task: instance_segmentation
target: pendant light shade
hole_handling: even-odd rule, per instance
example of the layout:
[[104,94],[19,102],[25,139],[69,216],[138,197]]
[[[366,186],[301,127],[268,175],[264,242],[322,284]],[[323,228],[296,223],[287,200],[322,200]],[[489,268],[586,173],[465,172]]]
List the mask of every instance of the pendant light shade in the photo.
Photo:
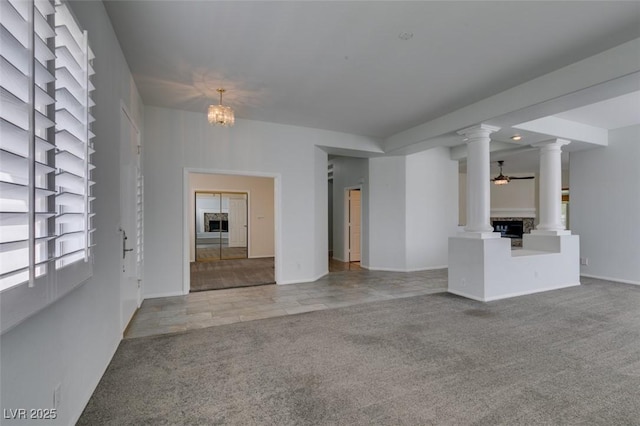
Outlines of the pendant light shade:
[[208,108],[208,115],[207,113],[208,122],[212,125],[227,127],[233,126],[235,121],[234,112],[232,108],[227,106],[222,106],[222,96],[225,91],[225,89],[220,88],[216,90],[220,93],[220,98],[219,105],[210,105]]

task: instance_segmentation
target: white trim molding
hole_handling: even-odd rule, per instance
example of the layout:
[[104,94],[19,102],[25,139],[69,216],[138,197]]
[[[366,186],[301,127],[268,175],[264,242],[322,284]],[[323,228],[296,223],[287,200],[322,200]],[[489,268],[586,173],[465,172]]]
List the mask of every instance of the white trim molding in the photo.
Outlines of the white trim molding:
[[600,276],[582,273],[581,272],[580,276],[588,278],[598,279],[602,280],[609,281],[626,284],[636,285],[640,285],[640,281],[629,280],[617,278]]

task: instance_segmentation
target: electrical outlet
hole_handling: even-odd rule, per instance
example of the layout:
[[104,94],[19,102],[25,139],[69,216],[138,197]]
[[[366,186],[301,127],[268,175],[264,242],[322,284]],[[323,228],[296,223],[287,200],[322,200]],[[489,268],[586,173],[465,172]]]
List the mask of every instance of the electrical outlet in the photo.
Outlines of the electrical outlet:
[[580,258],[580,264],[584,266],[588,266],[589,264],[589,259],[585,257],[586,258]]
[[60,383],[54,388],[53,395],[53,407],[54,409],[58,409],[61,401],[61,383]]

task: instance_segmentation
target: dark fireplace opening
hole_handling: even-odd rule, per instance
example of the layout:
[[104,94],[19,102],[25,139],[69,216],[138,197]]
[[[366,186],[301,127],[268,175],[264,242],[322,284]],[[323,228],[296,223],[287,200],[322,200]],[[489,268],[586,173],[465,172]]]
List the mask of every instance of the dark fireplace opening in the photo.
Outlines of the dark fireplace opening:
[[228,220],[209,220],[209,232],[228,232]]
[[523,221],[506,221],[494,220],[492,224],[495,232],[501,232],[501,237],[512,238],[517,238],[521,239],[523,236]]

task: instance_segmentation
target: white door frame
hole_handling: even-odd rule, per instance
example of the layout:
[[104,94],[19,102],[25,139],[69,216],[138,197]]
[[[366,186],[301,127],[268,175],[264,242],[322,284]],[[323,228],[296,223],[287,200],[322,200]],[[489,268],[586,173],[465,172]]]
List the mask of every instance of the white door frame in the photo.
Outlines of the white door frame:
[[[120,116],[121,121],[124,115],[135,131],[137,140],[135,142],[138,151],[134,160],[137,175],[133,176],[134,182],[134,188],[129,188],[135,192],[136,202],[137,198],[138,172],[142,173],[142,160],[141,155],[142,143],[141,132],[133,117],[125,103],[121,101]],[[134,211],[135,217],[133,229],[128,229],[129,233],[129,242],[126,246],[135,250],[129,255],[138,257],[137,248],[144,248],[144,241],[139,247],[137,243],[137,228],[138,214],[137,209]],[[136,264],[136,274],[138,283],[137,290],[137,309],[141,306],[143,299],[143,280],[144,260],[140,260],[140,264]],[[120,210],[119,229],[122,234],[120,238],[124,237],[122,214]],[[123,320],[122,305],[123,301],[122,292],[120,297],[121,323]],[[120,324],[123,332],[131,318],[127,318],[126,324]],[[144,227],[144,215],[141,216],[142,223],[141,226]],[[122,286],[122,273],[120,276],[120,286]],[[120,149],[122,149],[122,141],[119,141],[120,145]],[[122,162],[122,157],[118,160]],[[122,130],[122,121],[120,126]],[[134,202],[134,210],[136,205]],[[122,197],[122,192],[119,197]]]
[[349,191],[354,190],[360,190],[361,198],[360,220],[361,226],[360,240],[361,254],[362,259],[362,249],[363,245],[362,236],[363,210],[362,203],[363,185],[357,185],[355,186],[349,186],[344,188],[344,235],[343,239],[344,245],[344,253],[346,258],[346,262],[350,262],[350,249],[349,240],[350,236],[349,221],[349,210],[350,206],[349,197]]
[[[189,214],[190,193],[189,188],[189,173],[230,175],[241,176],[265,177],[274,179],[274,251],[275,255],[274,264],[274,272],[276,284],[281,282],[280,274],[282,263],[281,249],[282,245],[281,218],[281,175],[278,173],[263,173],[247,171],[234,171],[219,169],[209,169],[185,167],[183,171],[183,282],[182,291],[185,295],[189,293],[190,289],[190,243],[189,226],[193,219]],[[247,208],[248,210],[248,227],[250,227],[250,191],[247,190],[248,200]],[[237,190],[228,192],[239,192]],[[249,257],[249,247],[247,252]]]

